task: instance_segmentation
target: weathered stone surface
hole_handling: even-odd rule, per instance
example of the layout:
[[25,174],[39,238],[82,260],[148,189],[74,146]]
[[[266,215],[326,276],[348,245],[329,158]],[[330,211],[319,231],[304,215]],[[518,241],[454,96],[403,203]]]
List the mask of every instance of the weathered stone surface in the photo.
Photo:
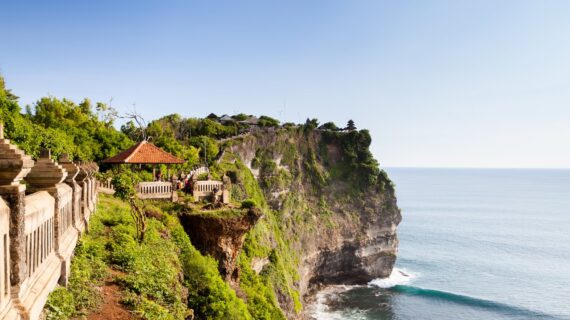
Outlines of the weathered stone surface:
[[[227,152],[232,152],[251,170],[253,175],[261,182],[262,176],[257,175],[251,164],[258,151],[262,150],[271,156],[274,163],[283,170],[295,175],[292,183],[288,185],[273,184],[269,187],[261,186],[270,206],[282,215],[285,221],[296,215],[303,219],[288,225],[284,225],[281,230],[287,239],[291,239],[289,250],[294,251],[299,257],[298,269],[299,279],[295,284],[300,293],[304,303],[311,300],[315,292],[324,285],[349,284],[365,284],[374,279],[389,276],[395,263],[398,244],[396,229],[401,220],[401,216],[393,189],[388,181],[383,181],[384,188],[370,187],[355,193],[352,185],[338,178],[323,184],[315,183],[311,176],[315,174],[314,168],[308,168],[304,162],[312,161],[325,172],[337,165],[344,165],[345,152],[340,142],[333,137],[325,140],[319,130],[308,133],[299,133],[275,134],[267,132],[249,134],[230,146]],[[301,317],[295,310],[294,303],[288,295],[277,293],[277,298],[287,317],[293,319]],[[296,151],[294,161],[282,166],[282,160],[292,150]],[[284,208],[284,198],[296,200],[303,205]],[[321,215],[320,203],[325,203],[327,207],[326,215]]]
[[51,158],[51,153],[47,150],[42,150],[40,157],[34,166],[25,179],[29,184],[35,188],[44,188],[55,187],[56,184],[63,182],[67,175],[67,171],[60,165]]
[[3,138],[3,128],[0,123],[0,185],[18,185],[21,179],[28,174],[34,165],[34,161],[21,150],[14,145],[10,144],[10,140]]
[[[3,289],[0,295],[0,319],[4,320],[39,319],[49,293],[56,287],[58,281],[65,286],[68,277],[71,257],[78,238],[78,231],[75,227],[76,213],[84,220],[89,217],[76,209],[83,200],[94,203],[97,197],[95,189],[90,187],[89,193],[85,192],[75,183],[74,178],[82,172],[82,179],[88,181],[89,186],[94,183],[94,178],[90,178],[87,172],[81,170],[66,157],[62,157],[63,166],[52,160],[49,151],[44,150],[35,166],[30,157],[4,139],[1,124],[0,125],[0,261],[0,283]],[[99,169],[94,163],[89,168],[91,177]],[[29,190],[20,181],[24,177],[30,186]],[[34,193],[26,195],[26,190]],[[65,167],[69,168],[69,177]]]
[[185,214],[180,218],[185,230],[191,239],[193,245],[204,254],[212,255],[219,263],[218,268],[223,278],[232,285],[238,284],[240,270],[237,264],[237,259],[243,245],[246,233],[251,229],[262,216],[261,212],[257,209],[250,209],[244,215],[235,217],[215,217],[197,214]]
[[67,172],[68,173],[65,179],[65,182],[69,182],[74,181],[76,177],[79,173],[79,167],[71,161],[68,154],[64,153],[59,159],[59,163]]
[[84,167],[81,163],[73,163],[77,166],[78,170],[77,174],[75,177],[75,181],[80,182],[82,182],[87,178],[88,174]]

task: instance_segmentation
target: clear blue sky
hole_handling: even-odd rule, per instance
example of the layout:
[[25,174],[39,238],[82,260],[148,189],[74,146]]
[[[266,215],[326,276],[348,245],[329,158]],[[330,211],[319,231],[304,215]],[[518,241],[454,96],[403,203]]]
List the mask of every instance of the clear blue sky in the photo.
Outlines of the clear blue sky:
[[134,106],[149,120],[170,113],[192,116],[241,112],[274,116],[287,121],[303,122],[308,116],[344,124],[351,117],[359,127],[370,129],[373,137],[373,152],[384,166],[520,167],[570,167],[570,0],[437,1],[330,1],[2,1],[0,9],[0,71],[25,106],[48,94],[78,101],[85,97],[109,103],[124,113]]

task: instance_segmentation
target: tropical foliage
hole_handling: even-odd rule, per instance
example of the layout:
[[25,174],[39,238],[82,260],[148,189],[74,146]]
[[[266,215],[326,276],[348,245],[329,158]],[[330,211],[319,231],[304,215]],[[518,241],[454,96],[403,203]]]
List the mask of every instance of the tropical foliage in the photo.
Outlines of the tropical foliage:
[[31,107],[27,107],[25,114],[17,101],[17,97],[4,87],[4,80],[0,76],[0,120],[4,123],[6,136],[11,139],[28,154],[37,157],[41,148],[49,148],[54,156],[58,157],[61,153],[69,153],[72,158],[99,161],[129,147],[134,142],[113,127],[116,116],[116,111],[103,103],[98,103],[94,106],[87,98],[78,104],[66,99],[58,99],[54,97],[45,97],[40,99]]

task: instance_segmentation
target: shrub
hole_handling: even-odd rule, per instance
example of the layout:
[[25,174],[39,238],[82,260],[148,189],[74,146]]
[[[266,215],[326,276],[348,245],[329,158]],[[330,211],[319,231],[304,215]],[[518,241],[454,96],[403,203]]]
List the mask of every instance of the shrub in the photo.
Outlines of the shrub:
[[241,202],[241,208],[248,209],[254,208],[258,206],[257,205],[254,200],[250,199],[246,199]]
[[335,131],[338,131],[339,129],[336,125],[335,123],[331,122],[327,122],[325,123],[319,127],[319,129]]
[[274,127],[279,126],[280,122],[277,120],[273,118],[266,116],[261,115],[259,119],[259,125],[263,127]]
[[73,294],[69,291],[64,288],[58,288],[51,293],[46,304],[47,311],[47,320],[62,320],[67,319],[72,316],[75,312],[75,307]]

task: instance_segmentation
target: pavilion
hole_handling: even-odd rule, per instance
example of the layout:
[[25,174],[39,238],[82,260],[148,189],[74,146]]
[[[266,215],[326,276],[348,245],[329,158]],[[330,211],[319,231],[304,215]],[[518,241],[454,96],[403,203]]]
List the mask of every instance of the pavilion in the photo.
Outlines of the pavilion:
[[[118,165],[125,164],[136,164],[143,165],[141,164],[151,165],[166,164],[168,169],[170,164],[183,164],[185,161],[165,151],[151,143],[145,140],[143,140],[124,151],[114,156],[104,160],[102,162],[106,164],[114,164]],[[154,166],[153,169],[153,177],[155,177],[154,172]],[[169,172],[167,172],[167,176],[169,176]]]

